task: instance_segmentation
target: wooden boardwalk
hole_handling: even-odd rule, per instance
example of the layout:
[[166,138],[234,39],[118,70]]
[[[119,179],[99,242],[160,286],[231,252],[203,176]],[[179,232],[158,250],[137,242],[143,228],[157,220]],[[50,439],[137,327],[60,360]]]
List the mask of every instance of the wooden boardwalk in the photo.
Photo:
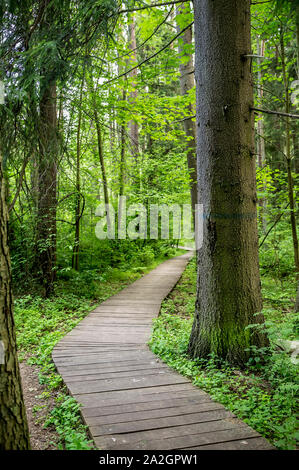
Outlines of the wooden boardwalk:
[[149,273],[103,303],[92,312],[58,343],[53,352],[53,359],[57,368],[70,392],[82,406],[81,413],[98,448],[110,450],[133,449],[157,450],[188,449],[271,449],[271,445],[255,431],[237,419],[221,405],[211,400],[208,394],[193,386],[188,379],[171,370],[149,350],[146,344],[150,336],[153,317],[158,315],[162,301],[178,281],[192,253],[168,260]]

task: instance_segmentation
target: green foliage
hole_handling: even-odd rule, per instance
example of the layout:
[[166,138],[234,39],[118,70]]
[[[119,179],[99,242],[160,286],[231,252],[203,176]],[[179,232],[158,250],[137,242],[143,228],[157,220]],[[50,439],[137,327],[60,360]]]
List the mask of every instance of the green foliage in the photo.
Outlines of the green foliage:
[[59,447],[62,450],[91,450],[93,447],[93,441],[86,439],[87,426],[82,425],[79,409],[80,411],[80,406],[74,398],[60,394],[57,398],[57,405],[52,410],[49,417],[45,421],[44,426],[47,427],[51,425],[54,426],[61,439]]
[[[39,382],[47,387],[42,397],[46,400],[51,396],[51,391],[62,390],[62,377],[57,373],[51,358],[51,354],[55,344],[85,316],[91,308],[91,303],[84,299],[69,293],[65,293],[56,298],[45,299],[29,295],[18,298],[15,302],[15,320],[17,332],[17,340],[20,356],[29,358],[27,363],[39,366]],[[58,402],[51,412],[50,416],[46,419],[45,426],[53,425],[60,438],[59,448],[69,450],[82,450],[91,448],[86,433],[86,428],[82,425],[78,405],[75,400],[60,392]]]

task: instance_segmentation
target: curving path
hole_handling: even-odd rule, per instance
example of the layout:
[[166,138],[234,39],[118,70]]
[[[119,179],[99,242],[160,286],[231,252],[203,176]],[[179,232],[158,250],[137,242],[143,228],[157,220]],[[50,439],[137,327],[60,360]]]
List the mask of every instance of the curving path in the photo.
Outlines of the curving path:
[[208,394],[193,386],[189,380],[175,372],[150,352],[146,344],[150,336],[152,321],[159,313],[161,303],[178,281],[192,253],[188,253],[164,262],[152,271],[103,303],[92,312],[58,343],[53,352],[53,359],[57,368],[70,392],[82,406],[81,413],[98,448],[111,450],[130,449],[160,450],[185,449],[271,449],[271,445],[256,432],[235,417],[221,405],[211,400]]

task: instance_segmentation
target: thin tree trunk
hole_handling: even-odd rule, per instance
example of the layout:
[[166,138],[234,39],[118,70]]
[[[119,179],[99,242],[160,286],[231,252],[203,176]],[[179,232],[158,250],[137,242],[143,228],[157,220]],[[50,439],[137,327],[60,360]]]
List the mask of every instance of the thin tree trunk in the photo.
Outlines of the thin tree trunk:
[[17,354],[15,331],[13,315],[13,305],[11,281],[11,270],[8,243],[8,213],[5,198],[5,187],[2,169],[2,159],[0,154],[0,450],[26,450],[30,448],[29,434],[22,390]]
[[106,170],[105,165],[103,148],[102,133],[98,115],[94,89],[92,88],[91,93],[92,91],[92,98],[93,112],[94,120],[96,128],[97,138],[98,153],[100,162],[102,176],[104,196],[104,200],[106,208],[107,216],[107,229],[109,233],[111,225],[111,220],[109,210],[109,199],[108,184]]
[[[190,177],[190,190],[193,215],[195,211],[195,206],[198,202],[197,181],[196,145],[196,126],[194,121],[191,119],[185,119],[183,123],[185,132],[187,139],[187,161]],[[182,46],[179,44],[179,50],[182,60],[179,67],[180,71],[180,83],[181,93],[184,97],[186,95],[195,87],[194,74],[194,67],[192,54],[184,52],[184,47],[192,45],[192,26],[189,27],[181,37]],[[177,8],[177,14],[186,10],[190,11],[190,5],[184,4]],[[194,115],[194,110],[190,102],[187,109],[188,113],[192,116]],[[177,23],[177,32],[181,31],[179,26]],[[187,55],[188,60],[185,59]]]
[[104,159],[103,149],[102,134],[100,124],[98,119],[98,115],[96,110],[94,108],[94,118],[96,126],[97,137],[98,151],[101,169],[103,183],[104,199],[105,204],[109,204],[108,182],[107,181],[106,171]]
[[[138,123],[134,120],[129,121],[129,132],[131,143],[132,155],[135,163],[135,167],[137,174],[135,174],[135,180],[136,184],[140,187],[140,180],[139,149],[139,130]],[[129,46],[132,51],[130,55],[130,66],[134,65],[137,61],[136,48],[137,45],[136,40],[136,30],[135,17],[133,16],[130,24],[129,25]],[[134,108],[134,104],[137,98],[137,90],[133,89],[129,95],[128,100],[133,110]],[[138,70],[139,69],[135,68],[129,74],[132,79],[131,85],[133,88],[136,86],[136,82]]]
[[81,144],[81,133],[82,111],[82,104],[84,81],[84,76],[83,76],[80,89],[79,106],[78,120],[77,133],[76,158],[76,197],[75,220],[75,236],[73,252],[72,261],[72,266],[75,270],[79,271],[79,261],[80,239],[80,226],[81,204],[81,198],[80,194],[81,190],[80,177],[80,166]]
[[40,149],[38,173],[38,221],[37,225],[38,247],[38,263],[41,272],[40,274],[41,284],[44,286],[46,298],[54,292],[54,284],[56,277],[55,264],[56,266],[56,214],[57,200],[56,196],[57,184],[57,128],[56,105],[56,84],[53,82],[48,84],[42,89],[40,103]]
[[[291,144],[291,137],[289,117],[286,117],[285,120],[286,142],[286,161],[288,181],[288,195],[290,207],[290,220],[292,232],[293,247],[294,253],[294,259],[296,271],[299,273],[299,258],[298,239],[296,226],[295,207],[293,184],[292,169]],[[280,32],[280,39],[281,55],[282,69],[285,93],[285,112],[288,113],[290,112],[290,101],[288,80],[286,71],[284,38],[283,25],[281,25]]]
[[110,122],[109,120],[110,138],[110,151],[112,156],[114,156],[115,152],[115,110],[113,107],[112,109],[109,116]]
[[296,298],[295,305],[294,309],[295,313],[299,312],[299,284],[298,282],[297,294]]
[[198,125],[197,154],[198,161],[199,199],[203,206],[203,244],[198,257],[198,279],[195,318],[189,344],[190,356],[208,358],[210,353],[243,367],[249,356],[248,348],[252,345],[259,347],[267,345],[267,338],[258,330],[245,329],[248,325],[263,322],[262,307],[258,258],[258,248],[254,145],[254,118],[250,108],[254,103],[249,60],[243,56],[251,53],[250,34],[250,0],[217,0],[194,0],[195,20],[195,66],[197,89],[197,115]]
[[[125,193],[125,179],[126,159],[125,153],[126,137],[126,133],[125,124],[123,121],[120,128],[120,165],[119,186],[119,196],[123,196]],[[123,94],[122,99],[125,103],[126,99],[126,91],[127,90],[123,89]]]
[[296,36],[297,54],[297,76],[299,81],[299,3],[296,8],[295,25],[296,23]]
[[[262,114],[259,114],[259,118],[257,124],[257,129],[258,137],[257,135],[258,165],[261,170],[264,166],[265,158],[265,151],[264,128],[264,118]],[[267,224],[265,215],[266,209],[266,200],[265,196],[261,196],[258,201],[260,209],[260,218],[262,225],[263,232],[266,233],[267,229]],[[257,91],[260,106],[263,97],[262,80],[262,74],[261,69],[262,59],[259,57],[257,59],[258,68]],[[265,45],[264,40],[260,40],[259,35],[257,38],[257,55],[260,56],[264,56],[264,49]],[[263,192],[267,191],[266,190],[265,183],[263,185]]]

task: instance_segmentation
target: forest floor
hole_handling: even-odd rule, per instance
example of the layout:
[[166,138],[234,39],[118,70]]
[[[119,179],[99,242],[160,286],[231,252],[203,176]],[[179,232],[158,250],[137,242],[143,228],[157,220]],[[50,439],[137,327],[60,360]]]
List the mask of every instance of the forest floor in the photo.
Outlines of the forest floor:
[[[54,428],[44,427],[44,423],[49,413],[55,406],[55,395],[52,396],[47,393],[47,389],[45,385],[40,384],[38,377],[39,369],[37,366],[29,365],[26,361],[20,362],[20,369],[22,380],[24,400],[26,409],[30,436],[31,448],[33,450],[55,450],[59,441],[59,436]],[[47,398],[45,401],[45,395],[46,394]]]

